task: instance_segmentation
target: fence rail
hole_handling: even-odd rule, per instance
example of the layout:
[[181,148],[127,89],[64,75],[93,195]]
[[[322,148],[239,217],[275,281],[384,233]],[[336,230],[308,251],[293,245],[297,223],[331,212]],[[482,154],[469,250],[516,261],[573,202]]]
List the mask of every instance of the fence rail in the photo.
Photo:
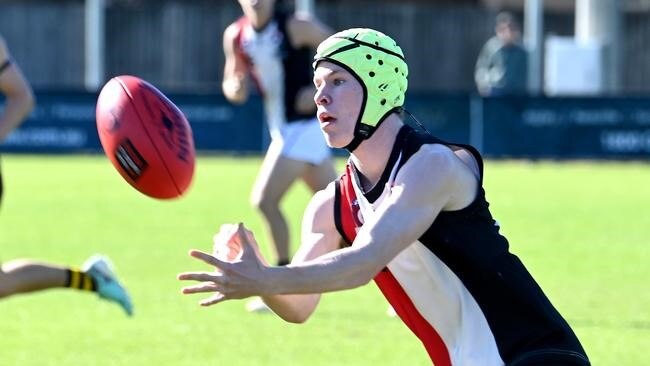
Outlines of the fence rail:
[[[224,27],[242,13],[236,1],[166,1],[107,0],[106,21],[106,77],[122,74],[136,74],[163,88],[180,91],[218,92],[223,64],[221,37]],[[475,60],[482,45],[493,32],[494,11],[482,7],[466,5],[431,5],[408,2],[366,6],[357,2],[333,2],[325,6],[317,0],[316,15],[336,30],[358,26],[378,28],[393,36],[403,47],[411,68],[410,89],[418,91],[474,91],[473,72]],[[83,1],[0,1],[0,32],[9,44],[15,57],[34,86],[44,88],[81,88],[83,84],[84,52]],[[646,13],[626,13],[624,21],[623,87],[623,93],[650,93],[650,16]],[[573,14],[547,13],[544,20],[546,34],[569,35],[573,34]]]

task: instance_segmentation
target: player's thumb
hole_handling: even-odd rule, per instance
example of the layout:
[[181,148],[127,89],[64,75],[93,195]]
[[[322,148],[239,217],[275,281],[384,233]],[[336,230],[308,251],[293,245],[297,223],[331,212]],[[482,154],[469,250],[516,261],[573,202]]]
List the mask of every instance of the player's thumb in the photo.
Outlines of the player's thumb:
[[249,236],[245,227],[243,223],[240,222],[237,227],[236,236],[238,241],[241,246],[242,250],[242,260],[249,258],[255,258],[257,261],[257,256],[255,252],[253,245],[249,239]]

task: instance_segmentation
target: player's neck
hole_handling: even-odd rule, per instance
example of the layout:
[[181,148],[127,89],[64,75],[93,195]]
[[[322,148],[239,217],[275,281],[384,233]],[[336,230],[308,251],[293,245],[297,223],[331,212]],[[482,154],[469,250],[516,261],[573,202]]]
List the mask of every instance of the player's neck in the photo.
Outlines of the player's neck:
[[380,126],[370,138],[362,142],[351,154],[351,158],[356,168],[363,177],[362,182],[364,189],[371,188],[377,183],[385,169],[398,133],[403,124],[400,118],[396,114],[391,114]]

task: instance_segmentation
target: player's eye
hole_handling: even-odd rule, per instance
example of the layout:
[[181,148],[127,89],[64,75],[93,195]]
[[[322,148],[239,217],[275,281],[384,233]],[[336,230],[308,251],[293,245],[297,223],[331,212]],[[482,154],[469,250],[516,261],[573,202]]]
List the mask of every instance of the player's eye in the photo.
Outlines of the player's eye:
[[345,80],[340,78],[336,78],[335,80],[334,78],[333,84],[337,86],[343,84]]

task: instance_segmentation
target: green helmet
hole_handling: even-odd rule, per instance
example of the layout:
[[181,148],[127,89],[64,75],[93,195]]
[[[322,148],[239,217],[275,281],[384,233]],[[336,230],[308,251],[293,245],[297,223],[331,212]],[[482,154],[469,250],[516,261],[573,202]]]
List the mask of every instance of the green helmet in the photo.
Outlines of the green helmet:
[[346,148],[352,152],[363,140],[369,138],[388,115],[403,106],[408,83],[407,79],[408,69],[402,50],[392,38],[378,31],[364,28],[353,28],[334,34],[321,43],[318,48],[313,65],[314,70],[322,60],[331,62],[344,68],[357,78],[364,90],[364,100],[361,111],[356,124],[353,141]]

